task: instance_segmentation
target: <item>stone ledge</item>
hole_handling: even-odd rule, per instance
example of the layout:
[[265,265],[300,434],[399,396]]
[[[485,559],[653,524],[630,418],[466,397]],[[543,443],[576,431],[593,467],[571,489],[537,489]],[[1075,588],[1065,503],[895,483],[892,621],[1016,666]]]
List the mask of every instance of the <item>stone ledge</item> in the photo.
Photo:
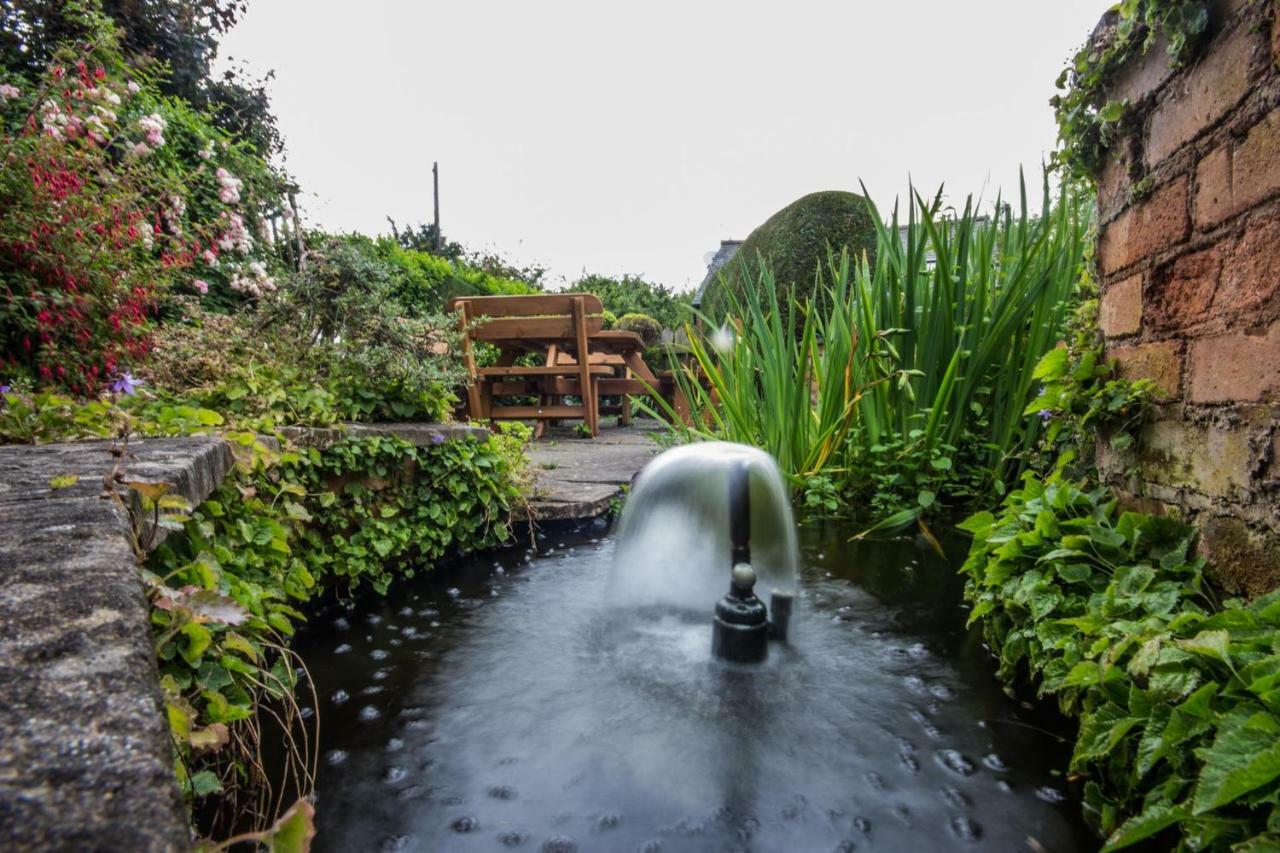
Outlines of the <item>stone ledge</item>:
[[[115,465],[109,441],[0,448],[0,625],[0,806],[0,847],[7,849],[117,849],[163,851],[189,848],[189,827],[175,779],[146,599],[134,549],[130,514],[121,502],[102,496],[104,480]],[[232,467],[232,455],[221,437],[137,440],[129,444],[125,480],[171,483],[172,491],[196,505],[211,494]],[[53,489],[49,481],[70,475],[79,479],[64,488]]]

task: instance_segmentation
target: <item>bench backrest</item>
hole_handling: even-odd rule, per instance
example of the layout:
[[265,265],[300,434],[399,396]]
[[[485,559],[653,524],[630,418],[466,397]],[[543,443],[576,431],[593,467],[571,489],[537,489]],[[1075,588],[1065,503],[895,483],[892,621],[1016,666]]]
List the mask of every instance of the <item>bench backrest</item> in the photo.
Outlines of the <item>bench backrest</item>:
[[603,306],[598,296],[587,293],[564,293],[514,296],[462,296],[451,299],[448,304],[449,309],[460,313],[469,327],[469,336],[475,340],[495,341],[523,339],[551,339],[574,338],[578,331],[575,319],[575,301],[580,307],[583,325],[587,335],[603,330]]

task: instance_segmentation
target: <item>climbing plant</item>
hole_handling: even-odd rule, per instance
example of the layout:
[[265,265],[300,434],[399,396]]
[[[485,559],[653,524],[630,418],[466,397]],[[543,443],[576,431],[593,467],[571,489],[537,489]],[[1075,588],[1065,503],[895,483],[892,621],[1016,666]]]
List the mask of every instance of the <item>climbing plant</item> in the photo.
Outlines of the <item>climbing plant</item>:
[[1130,104],[1125,100],[1109,99],[1107,90],[1126,63],[1147,53],[1163,36],[1174,67],[1180,67],[1194,55],[1209,27],[1209,4],[1203,0],[1123,0],[1113,7],[1114,25],[1081,47],[1059,77],[1056,86],[1062,92],[1051,99],[1058,127],[1059,148],[1052,156],[1053,164],[1072,178],[1091,180],[1101,166],[1103,155],[1115,141]]

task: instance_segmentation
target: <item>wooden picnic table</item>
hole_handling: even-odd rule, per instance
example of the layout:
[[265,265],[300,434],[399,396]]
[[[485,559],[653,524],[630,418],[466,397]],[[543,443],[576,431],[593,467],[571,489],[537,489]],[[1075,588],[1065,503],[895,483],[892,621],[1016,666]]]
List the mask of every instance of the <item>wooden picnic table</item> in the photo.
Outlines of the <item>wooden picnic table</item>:
[[[463,340],[463,354],[468,373],[468,416],[477,419],[535,419],[539,434],[548,422],[580,416],[593,435],[598,433],[601,395],[623,397],[618,413],[629,422],[630,406],[626,395],[658,393],[663,384],[643,360],[643,342],[636,333],[603,329],[602,304],[594,294],[545,294],[507,297],[460,297],[450,301],[450,307],[458,313]],[[486,342],[498,348],[500,355],[493,366],[477,366],[473,347],[475,342]],[[494,398],[508,396],[538,396],[537,405],[499,405]],[[540,365],[521,365],[516,363],[527,353],[537,354]],[[580,404],[566,404],[565,397],[579,397]]]

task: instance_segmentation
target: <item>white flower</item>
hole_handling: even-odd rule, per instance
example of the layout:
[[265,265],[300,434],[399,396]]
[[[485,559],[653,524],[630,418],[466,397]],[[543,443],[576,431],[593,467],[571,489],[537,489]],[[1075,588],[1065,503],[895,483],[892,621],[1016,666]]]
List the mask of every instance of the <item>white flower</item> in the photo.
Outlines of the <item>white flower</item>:
[[147,156],[151,153],[151,149],[145,142],[138,142],[129,149],[128,156],[135,158],[143,158]]
[[207,249],[202,254],[202,259],[205,263],[207,265],[214,268],[218,267],[219,263],[217,254],[211,249]]
[[163,133],[167,126],[165,119],[158,114],[154,113],[143,117],[138,120],[138,126],[145,134],[147,142],[154,148],[162,147],[165,143]]
[[101,87],[100,90],[102,99],[114,106],[119,106],[121,103],[121,98],[117,93],[105,87]]
[[212,159],[213,153],[212,142],[207,142],[203,148],[198,152],[198,156],[204,160]]
[[134,81],[129,81],[127,85],[127,89],[130,94],[137,94],[141,89],[140,85]]
[[19,97],[22,93],[17,87],[10,84],[0,84],[0,103]]

